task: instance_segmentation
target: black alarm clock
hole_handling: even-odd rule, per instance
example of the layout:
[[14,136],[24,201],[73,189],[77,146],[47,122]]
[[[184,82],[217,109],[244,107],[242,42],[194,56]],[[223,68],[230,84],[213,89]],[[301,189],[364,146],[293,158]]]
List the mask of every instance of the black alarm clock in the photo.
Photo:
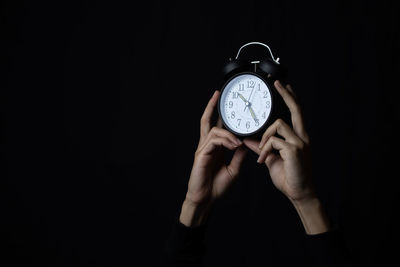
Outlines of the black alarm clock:
[[[279,62],[279,58],[275,59],[270,48],[266,44],[258,42],[251,42],[241,46],[234,60],[230,59],[228,63],[223,67],[224,82],[218,104],[218,108],[219,114],[225,128],[237,136],[254,136],[261,135],[272,122],[279,117],[286,120],[288,111],[281,97],[275,88],[273,84],[275,80],[279,80],[284,84],[287,73],[286,69]],[[260,45],[266,47],[269,51],[271,58],[266,58],[254,61],[239,59],[241,50],[250,45]]]

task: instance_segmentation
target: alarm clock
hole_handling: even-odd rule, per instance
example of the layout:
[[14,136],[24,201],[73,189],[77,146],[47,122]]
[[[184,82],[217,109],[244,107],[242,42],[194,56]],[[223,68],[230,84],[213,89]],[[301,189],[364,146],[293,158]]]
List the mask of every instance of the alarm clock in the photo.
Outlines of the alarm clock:
[[[235,59],[230,59],[223,69],[223,73],[224,83],[221,90],[221,94],[218,103],[218,108],[219,114],[225,128],[237,136],[242,137],[246,137],[250,136],[255,137],[261,135],[266,129],[271,124],[279,117],[287,121],[288,109],[273,84],[275,80],[280,80],[283,85],[285,82],[287,71],[279,62],[279,58],[275,59],[269,46],[263,43],[257,42],[251,42],[245,44],[239,49]],[[251,45],[259,45],[267,48],[270,54],[271,58],[264,58],[261,60],[251,61],[238,58],[242,49]]]

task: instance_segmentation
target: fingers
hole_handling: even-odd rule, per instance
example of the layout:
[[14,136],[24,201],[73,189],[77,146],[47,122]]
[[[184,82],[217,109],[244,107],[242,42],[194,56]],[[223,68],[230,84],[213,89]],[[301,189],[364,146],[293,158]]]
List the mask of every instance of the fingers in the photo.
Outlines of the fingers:
[[[237,137],[228,131],[224,129],[216,127],[213,127],[210,131],[202,145],[200,146],[198,150],[203,150],[212,140],[216,139],[221,138],[234,145],[237,147],[241,145],[242,143]],[[226,147],[229,148],[231,147]]]
[[[241,145],[242,143],[235,135],[228,131],[224,129],[216,127],[213,127],[209,132],[203,143],[203,147],[210,140],[216,137],[228,138],[227,139],[231,142],[238,145]],[[201,145],[200,148],[201,150]]]
[[230,141],[228,138],[219,137],[215,137],[205,144],[201,151],[202,151],[203,154],[211,154],[216,148],[220,147],[224,147],[230,150],[235,150],[239,145]]
[[259,142],[256,140],[248,138],[244,139],[243,142],[246,146],[254,152],[259,155],[259,157],[257,161],[259,163],[266,162],[267,166],[277,159],[280,156],[274,155],[276,154],[270,153],[273,149],[278,150],[282,158],[286,155],[286,151],[282,151],[289,149],[292,145],[277,137],[273,136],[268,139],[268,140],[266,144],[260,149],[259,146]]
[[217,104],[220,93],[219,91],[215,91],[213,95],[209,101],[205,109],[200,121],[200,135],[201,137],[205,137],[209,132],[211,128],[211,120],[216,104]]
[[248,151],[248,149],[244,146],[240,146],[235,152],[229,165],[230,166],[227,166],[230,171],[231,175],[235,177],[236,176],[239,174],[239,171],[243,161]]
[[285,123],[282,119],[278,119],[271,125],[270,125],[263,135],[259,145],[260,150],[268,140],[269,138],[277,133],[283,137],[284,137],[286,141],[295,145],[299,145],[303,142],[294,132],[290,126]]
[[296,101],[295,98],[292,87],[288,85],[286,88],[278,81],[275,81],[274,85],[288,107],[290,111],[293,127],[294,132],[304,141],[307,143],[309,142],[309,139],[305,129],[300,107]]
[[259,157],[257,160],[258,163],[264,163],[266,159],[269,154],[274,150],[272,149],[278,150],[280,154],[283,159],[285,158],[285,150],[287,151],[290,147],[292,145],[277,137],[273,136],[268,139],[267,143],[263,146],[260,152]]
[[259,148],[259,141],[253,139],[247,138],[246,137],[243,141],[243,142],[246,146],[247,147],[254,152],[259,155],[261,150]]
[[219,117],[217,121],[217,122],[216,126],[220,128],[222,128],[223,124],[221,117]]
[[297,97],[291,85],[289,84],[287,84],[286,87],[287,91],[288,89],[289,91],[296,100]]
[[280,159],[280,156],[273,153],[269,153],[266,158],[265,162],[268,168],[272,168],[271,167],[274,163],[275,161]]

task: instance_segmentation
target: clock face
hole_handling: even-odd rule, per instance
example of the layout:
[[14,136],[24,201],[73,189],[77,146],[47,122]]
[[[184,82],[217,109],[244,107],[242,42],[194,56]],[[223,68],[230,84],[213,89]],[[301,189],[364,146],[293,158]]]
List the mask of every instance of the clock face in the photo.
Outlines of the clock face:
[[244,136],[253,134],[259,130],[267,121],[271,113],[272,104],[271,93],[268,85],[258,76],[246,73],[236,76],[228,82],[224,88],[220,99],[219,112],[224,123],[227,128],[236,134]]

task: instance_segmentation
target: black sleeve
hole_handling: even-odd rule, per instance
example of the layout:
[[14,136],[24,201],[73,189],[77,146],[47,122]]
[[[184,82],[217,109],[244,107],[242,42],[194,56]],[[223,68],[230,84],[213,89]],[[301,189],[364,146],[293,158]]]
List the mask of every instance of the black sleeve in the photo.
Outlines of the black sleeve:
[[305,235],[306,243],[310,258],[314,264],[314,266],[323,267],[353,267],[349,254],[346,249],[344,240],[342,237],[342,232],[338,228],[325,233],[313,235]]
[[163,267],[171,266],[178,267],[198,267],[202,266],[202,262],[205,250],[204,242],[205,230],[206,226],[205,225],[198,227],[193,228],[187,227],[179,222],[180,221],[175,221],[172,226],[172,230],[164,246],[161,256],[160,266]]
[[[172,229],[161,254],[160,267],[168,267],[172,266],[177,267],[198,267],[202,266],[203,258],[205,251],[204,239],[206,226],[205,225],[194,228],[187,227],[176,220],[172,225]],[[305,240],[310,259],[315,267],[355,267],[351,262],[349,255],[345,247],[343,238],[339,229],[331,230],[333,231],[315,235],[305,235]]]

